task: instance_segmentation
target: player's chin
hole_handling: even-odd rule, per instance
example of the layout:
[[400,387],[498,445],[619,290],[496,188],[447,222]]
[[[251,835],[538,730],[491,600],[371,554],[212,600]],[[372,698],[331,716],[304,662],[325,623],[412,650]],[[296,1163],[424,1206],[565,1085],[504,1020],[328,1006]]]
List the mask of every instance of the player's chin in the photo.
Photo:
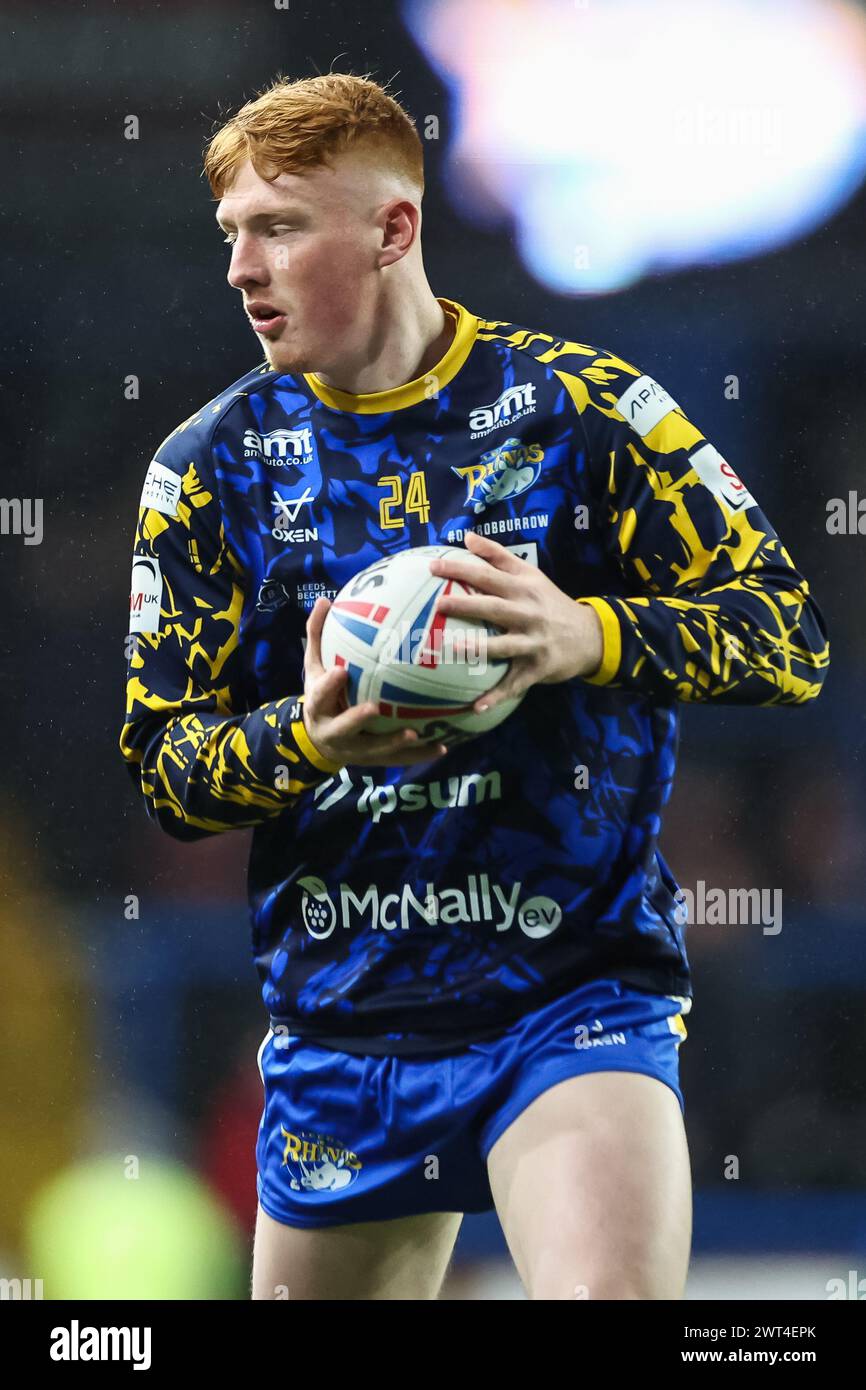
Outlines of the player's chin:
[[261,341],[266,357],[272,368],[288,374],[296,374],[312,370],[308,363],[308,356],[298,350],[297,346],[277,340],[262,338]]

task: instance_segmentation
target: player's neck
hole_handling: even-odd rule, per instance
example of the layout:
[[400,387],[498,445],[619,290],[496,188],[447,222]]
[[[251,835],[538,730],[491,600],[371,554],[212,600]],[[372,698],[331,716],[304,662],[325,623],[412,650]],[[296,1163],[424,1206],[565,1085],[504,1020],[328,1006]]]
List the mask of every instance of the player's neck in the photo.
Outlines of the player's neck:
[[425,375],[441,361],[453,340],[456,329],[455,321],[450,314],[446,314],[428,286],[425,293],[417,299],[404,300],[377,325],[374,338],[362,362],[336,365],[326,372],[317,372],[316,376],[328,387],[353,395],[368,394],[391,390]]

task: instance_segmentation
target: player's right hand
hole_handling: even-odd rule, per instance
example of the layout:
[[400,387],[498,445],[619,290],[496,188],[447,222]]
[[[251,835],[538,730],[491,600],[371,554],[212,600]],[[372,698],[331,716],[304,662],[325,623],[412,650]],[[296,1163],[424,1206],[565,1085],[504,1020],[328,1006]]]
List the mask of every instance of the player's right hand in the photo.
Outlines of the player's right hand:
[[307,640],[304,668],[305,676],[303,712],[304,725],[313,744],[324,757],[343,766],[351,765],[372,766],[410,765],[429,761],[448,752],[446,745],[436,741],[420,741],[415,730],[409,729],[383,734],[368,732],[366,727],[378,711],[375,702],[346,708],[345,685],[348,675],[346,668],[324,669],[321,658],[321,631],[331,604],[327,599],[318,598],[306,624]]

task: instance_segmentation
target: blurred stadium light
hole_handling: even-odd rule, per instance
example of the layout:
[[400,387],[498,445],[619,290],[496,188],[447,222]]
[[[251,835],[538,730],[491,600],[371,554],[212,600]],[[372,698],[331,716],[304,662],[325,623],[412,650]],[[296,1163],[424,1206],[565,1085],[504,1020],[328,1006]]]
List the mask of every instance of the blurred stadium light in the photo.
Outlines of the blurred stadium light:
[[241,1298],[246,1293],[246,1242],[228,1215],[196,1174],[153,1153],[135,1157],[109,1154],[78,1161],[60,1172],[37,1193],[26,1215],[26,1237],[30,1267],[38,1271],[48,1299],[93,1299],[110,1297],[123,1300]]
[[452,201],[459,210],[489,228],[513,217],[513,232],[527,268],[541,282],[558,292],[579,295],[621,290],[653,271],[732,260],[781,245],[818,226],[850,197],[866,173],[866,18],[858,6],[837,0],[654,0],[651,19],[642,0],[511,0],[407,0],[404,17],[412,34],[453,91],[455,125],[445,173]]

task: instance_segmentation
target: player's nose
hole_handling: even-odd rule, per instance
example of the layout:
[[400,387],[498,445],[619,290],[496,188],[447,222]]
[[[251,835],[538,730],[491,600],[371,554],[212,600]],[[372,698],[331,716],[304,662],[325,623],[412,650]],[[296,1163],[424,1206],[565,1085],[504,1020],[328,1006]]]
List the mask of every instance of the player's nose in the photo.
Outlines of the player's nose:
[[268,275],[266,261],[253,242],[239,240],[234,245],[227,275],[228,284],[236,289],[243,289],[253,285],[261,286],[268,283]]

